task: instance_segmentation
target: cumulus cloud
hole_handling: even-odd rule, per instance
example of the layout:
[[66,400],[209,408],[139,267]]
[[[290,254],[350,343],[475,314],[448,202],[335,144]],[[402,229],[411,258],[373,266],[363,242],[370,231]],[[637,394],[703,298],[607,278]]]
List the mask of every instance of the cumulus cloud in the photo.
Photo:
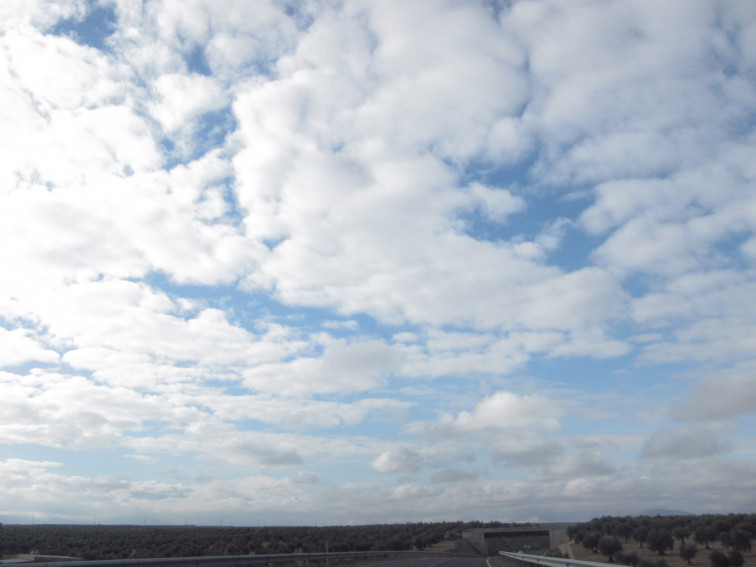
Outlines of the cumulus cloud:
[[756,383],[756,363],[749,361],[724,370],[719,374],[708,377],[694,385],[683,405],[678,411],[679,416],[686,420],[696,421],[701,420],[720,419],[756,413],[756,395],[753,390]]
[[230,452],[229,460],[234,461],[249,462],[259,464],[265,466],[283,466],[300,465],[304,462],[301,455],[294,450],[285,446],[271,446],[267,444],[263,444],[245,442],[228,447]]
[[[22,444],[37,456],[0,462],[0,480],[15,518],[70,508],[69,519],[92,518],[86,503],[130,521],[159,502],[165,521],[183,521],[186,510],[288,521],[279,508],[318,523],[326,501],[335,521],[400,521],[514,514],[510,520],[631,513],[611,502],[730,511],[747,504],[732,495],[753,493],[753,468],[744,424],[754,409],[754,146],[755,9],[748,2],[662,1],[651,10],[644,2],[527,0],[494,6],[462,2],[241,2],[230,0],[81,2],[36,0],[0,3],[0,226],[0,441],[11,455]],[[638,436],[637,416],[650,414],[658,431]],[[81,469],[82,454],[108,449],[115,460],[92,459]],[[600,416],[603,435],[585,438]],[[104,16],[108,33],[87,28]]]
[[684,360],[737,360],[749,356],[754,331],[747,322],[753,319],[754,313],[750,303],[746,298],[753,292],[753,283],[736,270],[710,270],[705,272],[697,271],[669,280],[665,286],[634,301],[632,306],[634,319],[657,329],[667,330],[674,329],[660,340],[653,341],[642,348],[641,359],[648,362],[670,362]]
[[6,416],[0,426],[0,435],[5,444],[23,444],[31,442],[52,447],[105,447],[119,442],[123,435],[143,431],[145,421],[171,421],[183,414],[183,419],[190,418],[193,412],[188,408],[169,407],[158,396],[142,394],[125,386],[110,387],[96,384],[81,376],[60,374],[35,368],[28,375],[4,373],[0,376],[5,401]]
[[565,456],[548,469],[548,474],[570,479],[579,478],[585,478],[605,475],[609,475],[616,472],[616,468],[608,463],[598,451],[581,450],[583,451],[577,451]]
[[505,461],[509,467],[531,467],[547,465],[554,462],[555,458],[564,453],[564,447],[557,441],[538,434],[521,432],[515,435],[502,436],[492,442],[491,450],[493,458],[498,461]]
[[521,198],[512,195],[508,190],[491,188],[477,183],[469,188],[471,195],[479,206],[482,208],[484,216],[495,221],[503,221],[511,214],[521,211],[525,206],[525,201]]
[[727,444],[720,439],[714,432],[700,429],[686,429],[682,430],[665,431],[654,434],[645,443],[641,451],[641,457],[649,459],[669,459],[674,460],[685,459],[706,458],[723,453],[727,448]]
[[167,131],[172,131],[184,123],[191,120],[198,114],[225,107],[224,92],[212,79],[202,75],[194,76],[188,76],[181,74],[167,74],[159,77],[156,83],[156,88],[160,96],[160,103],[155,105],[150,111]]
[[450,483],[476,481],[479,475],[478,471],[472,469],[464,470],[466,469],[447,468],[439,471],[432,476],[432,483]]
[[471,411],[462,411],[456,417],[446,416],[429,426],[429,432],[435,435],[468,435],[498,433],[509,431],[516,432],[520,430],[544,430],[551,431],[560,429],[559,417],[561,413],[556,405],[550,400],[539,395],[520,395],[502,390],[483,400]]
[[343,341],[329,341],[321,357],[302,357],[289,362],[259,365],[243,372],[244,384],[254,391],[274,393],[291,396],[333,392],[354,392],[377,389],[387,374],[396,369],[401,359],[401,352],[380,341],[371,340],[348,344]]
[[304,431],[309,429],[356,425],[366,420],[387,420],[399,418],[411,411],[413,403],[389,398],[364,398],[349,403],[317,400],[306,398],[288,398],[283,396],[242,394],[230,395],[223,390],[215,388],[193,388],[191,392],[177,392],[170,395],[179,404],[196,403],[226,420],[239,422],[250,421],[283,426],[289,429]]
[[42,344],[31,330],[21,328],[9,330],[0,327],[0,366],[13,366],[28,362],[34,361],[51,363],[59,361],[60,357],[58,353]]
[[375,470],[381,473],[415,473],[420,471],[423,466],[423,459],[420,454],[406,447],[397,447],[381,454],[371,463],[371,467]]

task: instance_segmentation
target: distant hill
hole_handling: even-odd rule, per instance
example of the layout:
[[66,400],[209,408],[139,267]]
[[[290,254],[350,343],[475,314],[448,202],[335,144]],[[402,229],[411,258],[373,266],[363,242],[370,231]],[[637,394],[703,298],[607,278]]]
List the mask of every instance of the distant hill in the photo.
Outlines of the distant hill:
[[639,515],[650,516],[683,516],[694,515],[691,513],[686,511],[665,509],[661,508],[655,508],[642,511]]

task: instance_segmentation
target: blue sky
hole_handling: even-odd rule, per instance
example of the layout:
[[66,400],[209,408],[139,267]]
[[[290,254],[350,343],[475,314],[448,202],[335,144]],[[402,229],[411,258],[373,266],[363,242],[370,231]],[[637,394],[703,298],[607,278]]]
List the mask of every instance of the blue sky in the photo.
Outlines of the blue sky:
[[663,508],[699,513],[751,511],[756,503],[756,271],[756,7],[749,1],[584,1],[302,1],[38,1],[0,4],[0,239],[0,471],[1,521],[236,524],[343,524],[470,519],[517,521],[577,520]]

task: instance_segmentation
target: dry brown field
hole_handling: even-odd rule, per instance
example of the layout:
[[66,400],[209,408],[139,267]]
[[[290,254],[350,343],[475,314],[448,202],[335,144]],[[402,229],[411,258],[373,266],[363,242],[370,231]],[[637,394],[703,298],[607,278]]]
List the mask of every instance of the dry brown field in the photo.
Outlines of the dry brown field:
[[[623,543],[624,551],[637,553],[640,559],[648,559],[654,561],[663,558],[669,567],[688,567],[688,563],[679,556],[679,550],[680,542],[676,539],[674,551],[668,551],[661,558],[657,553],[650,550],[645,546],[641,548],[637,542],[631,540],[627,543]],[[606,556],[599,554],[593,554],[591,550],[585,548],[580,544],[570,542],[561,546],[563,552],[568,552],[571,557],[579,560],[607,562]],[[692,567],[710,567],[709,555],[710,551],[699,545],[698,553],[691,561]],[[743,567],[756,567],[756,549],[749,552],[742,552],[745,562]],[[710,546],[712,550],[717,549],[727,552],[727,548],[713,542]]]

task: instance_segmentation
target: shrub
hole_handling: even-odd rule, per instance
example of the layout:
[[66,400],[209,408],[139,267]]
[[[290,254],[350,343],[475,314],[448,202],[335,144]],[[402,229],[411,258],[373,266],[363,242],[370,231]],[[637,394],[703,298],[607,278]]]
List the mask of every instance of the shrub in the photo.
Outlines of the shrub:
[[633,567],[637,567],[639,563],[639,555],[635,552],[629,552],[621,551],[616,554],[616,558],[617,562]]
[[718,550],[712,550],[709,556],[711,567],[729,567],[729,561],[726,555],[722,552]]

